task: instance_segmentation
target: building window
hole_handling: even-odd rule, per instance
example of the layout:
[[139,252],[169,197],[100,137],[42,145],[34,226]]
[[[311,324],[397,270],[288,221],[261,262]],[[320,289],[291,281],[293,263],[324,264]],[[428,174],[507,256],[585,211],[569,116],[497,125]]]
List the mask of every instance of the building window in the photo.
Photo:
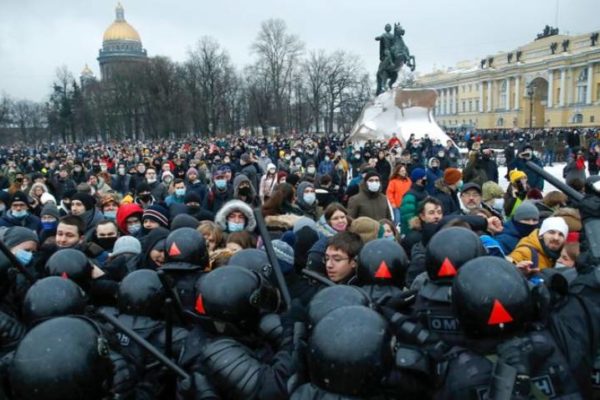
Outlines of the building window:
[[464,101],[462,101],[462,112],[466,112],[466,102]]
[[508,109],[507,104],[507,85],[506,80],[503,80],[501,85],[500,92],[500,108],[503,109]]
[[585,103],[587,96],[587,91],[588,69],[585,67],[583,67],[579,74],[577,82],[577,103]]
[[473,103],[471,99],[469,102],[469,112],[472,112],[472,107]]
[[578,113],[574,115],[572,121],[573,123],[578,124],[583,123],[583,115],[580,113]]
[[476,100],[475,102],[476,106],[476,110],[479,111],[480,107],[479,100]]
[[498,118],[496,126],[497,125],[499,127],[505,126],[504,125],[504,120],[501,116],[501,118]]
[[595,121],[595,116],[591,115],[590,118],[590,123],[594,123]]

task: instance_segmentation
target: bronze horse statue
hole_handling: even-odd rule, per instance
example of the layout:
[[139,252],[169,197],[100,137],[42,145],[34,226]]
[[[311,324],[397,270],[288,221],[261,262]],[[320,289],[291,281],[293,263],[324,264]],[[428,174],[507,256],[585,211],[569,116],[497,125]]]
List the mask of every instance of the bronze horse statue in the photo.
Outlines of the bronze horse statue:
[[398,22],[394,26],[394,31],[393,35],[388,32],[392,29],[389,24],[385,26],[386,33],[376,38],[380,43],[380,62],[377,74],[377,96],[385,90],[391,88],[396,81],[400,70],[405,65],[409,67],[411,71],[414,71],[416,64],[415,57],[410,54],[408,49],[404,42],[403,37],[405,31]]

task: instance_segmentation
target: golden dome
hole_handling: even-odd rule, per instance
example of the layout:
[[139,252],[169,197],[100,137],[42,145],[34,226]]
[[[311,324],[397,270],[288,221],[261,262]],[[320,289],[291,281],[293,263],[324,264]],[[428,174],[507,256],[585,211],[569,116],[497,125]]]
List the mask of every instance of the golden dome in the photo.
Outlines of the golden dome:
[[88,64],[86,63],[84,68],[83,69],[81,73],[82,76],[91,76],[93,75],[93,71],[89,68]]
[[116,19],[106,30],[103,36],[103,41],[120,40],[125,40],[141,42],[141,39],[137,31],[129,24],[125,21],[124,16],[124,10],[121,4],[119,3],[116,8]]

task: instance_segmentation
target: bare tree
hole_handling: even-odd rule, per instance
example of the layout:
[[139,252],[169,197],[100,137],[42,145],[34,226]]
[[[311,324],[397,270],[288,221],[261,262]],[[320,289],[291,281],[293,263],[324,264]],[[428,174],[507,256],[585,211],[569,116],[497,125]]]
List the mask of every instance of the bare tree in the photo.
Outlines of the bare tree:
[[271,94],[271,98],[273,102],[273,108],[275,112],[271,114],[273,125],[283,128],[286,122],[283,117],[285,108],[284,101],[289,99],[289,84],[295,67],[304,49],[304,45],[297,36],[287,32],[286,23],[280,19],[270,19],[263,22],[256,38],[252,46],[252,51],[259,57],[255,66],[258,76],[264,81],[261,85],[266,87]]
[[330,58],[326,55],[324,50],[319,50],[310,52],[308,57],[303,64],[303,70],[307,84],[307,99],[310,106],[311,112],[313,118],[314,128],[316,132],[320,131],[321,114],[325,103],[325,97],[326,75],[330,67]]

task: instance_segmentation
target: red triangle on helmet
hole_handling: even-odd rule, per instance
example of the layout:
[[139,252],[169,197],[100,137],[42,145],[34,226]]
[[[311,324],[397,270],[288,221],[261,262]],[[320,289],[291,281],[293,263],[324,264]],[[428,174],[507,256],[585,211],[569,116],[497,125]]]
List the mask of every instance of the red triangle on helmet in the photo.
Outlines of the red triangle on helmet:
[[497,325],[506,323],[514,321],[512,317],[499,300],[495,299],[492,310],[488,321],[488,325]]
[[169,256],[171,256],[172,257],[181,255],[181,252],[175,242],[173,242],[169,250]]
[[203,302],[202,296],[201,294],[197,297],[195,305],[195,310],[200,314],[206,314],[206,310],[205,310]]
[[387,264],[384,259],[382,260],[375,274],[376,279],[377,278],[386,279],[391,279],[392,275]]
[[457,271],[453,264],[449,259],[450,258],[446,257],[443,262],[438,272],[437,276],[440,277],[449,277],[457,275]]
[[66,272],[62,272],[61,277],[63,279],[69,279],[68,274]]

